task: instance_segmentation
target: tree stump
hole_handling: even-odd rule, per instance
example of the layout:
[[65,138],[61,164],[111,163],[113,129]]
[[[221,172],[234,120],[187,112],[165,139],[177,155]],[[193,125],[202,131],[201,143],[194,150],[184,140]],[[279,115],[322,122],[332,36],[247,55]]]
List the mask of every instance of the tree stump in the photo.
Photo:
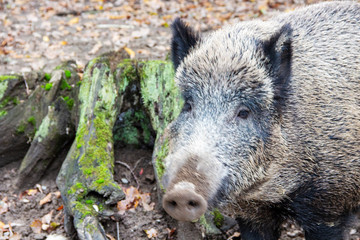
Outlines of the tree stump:
[[[114,139],[122,145],[154,145],[153,162],[160,198],[164,190],[161,184],[161,179],[165,169],[163,160],[168,153],[168,137],[166,133],[166,126],[177,117],[181,110],[183,103],[182,97],[173,80],[174,72],[172,64],[166,61],[141,61],[124,59],[124,53],[109,53],[94,59],[87,64],[81,81],[74,62],[69,61],[56,68],[51,74],[33,73],[24,76],[16,75],[0,76],[0,167],[12,161],[22,160],[16,185],[21,189],[36,183],[54,162],[64,161],[56,181],[64,202],[65,216],[65,229],[71,235],[76,235],[81,239],[107,239],[98,218],[113,214],[112,206],[124,197],[124,193],[113,177],[114,151]],[[220,231],[212,224],[213,218],[206,216],[199,222],[200,228],[196,228],[194,224],[178,224],[179,236],[197,235],[201,236],[207,233],[216,234]],[[64,160],[59,153],[65,149],[69,151]]]

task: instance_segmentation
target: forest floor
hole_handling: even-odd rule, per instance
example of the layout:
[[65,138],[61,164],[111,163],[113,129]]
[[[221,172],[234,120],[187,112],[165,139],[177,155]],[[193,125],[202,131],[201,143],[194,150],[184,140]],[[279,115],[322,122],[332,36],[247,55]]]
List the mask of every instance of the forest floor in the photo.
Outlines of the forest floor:
[[[36,1],[26,0],[0,1],[0,74],[11,73],[21,73],[40,70],[49,72],[63,61],[72,59],[76,61],[80,68],[84,67],[89,60],[105,52],[125,49],[133,59],[164,59],[168,56],[171,36],[169,26],[176,17],[181,17],[194,28],[202,32],[207,32],[219,28],[224,25],[257,18],[266,19],[278,11],[291,11],[298,6],[315,3],[315,1],[293,0],[233,1],[217,0],[213,1],[207,0],[196,1],[124,0],[74,0],[60,1],[40,0]],[[151,161],[151,150],[118,149],[115,152],[116,161],[115,168],[115,180],[127,190],[128,203],[133,204],[124,213],[118,222],[112,219],[106,219],[102,222],[110,240],[117,239],[118,231],[121,239],[177,239],[176,222],[166,215],[158,203],[155,178]],[[62,202],[55,182],[56,172],[49,172],[45,178],[32,188],[19,193],[14,187],[14,182],[20,162],[14,162],[0,169],[0,239],[42,239],[57,240],[68,239],[64,231]],[[284,223],[281,239],[286,240],[292,239],[297,240],[303,239],[303,233],[293,222]],[[236,226],[223,233],[222,239],[239,239]],[[360,240],[360,227],[351,229],[350,240]]]

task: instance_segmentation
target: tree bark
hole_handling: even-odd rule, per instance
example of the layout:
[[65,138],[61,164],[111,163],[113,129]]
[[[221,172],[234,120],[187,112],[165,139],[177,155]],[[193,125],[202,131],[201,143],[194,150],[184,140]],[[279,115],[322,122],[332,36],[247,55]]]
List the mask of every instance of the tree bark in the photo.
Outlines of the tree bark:
[[[16,185],[21,188],[34,184],[54,161],[63,161],[58,156],[60,151],[71,145],[56,180],[64,202],[65,214],[65,229],[70,234],[76,234],[81,239],[107,239],[98,217],[112,215],[112,205],[124,197],[122,190],[113,177],[114,149],[114,140],[123,145],[154,145],[153,162],[160,198],[164,190],[161,184],[161,179],[165,169],[163,160],[168,153],[168,138],[165,127],[179,115],[183,104],[183,100],[173,80],[174,72],[172,64],[166,61],[145,61],[127,60],[122,53],[111,53],[96,58],[89,62],[85,68],[82,81],[80,81],[73,62],[69,62],[53,71],[49,83],[43,80],[48,77],[42,73],[33,74],[32,79],[28,76],[0,76],[0,138],[0,167],[11,161],[22,160]],[[207,232],[218,233],[206,217],[201,222],[203,233],[192,225],[179,225],[178,231],[184,236],[196,234],[200,236]],[[15,97],[21,100],[10,102]]]

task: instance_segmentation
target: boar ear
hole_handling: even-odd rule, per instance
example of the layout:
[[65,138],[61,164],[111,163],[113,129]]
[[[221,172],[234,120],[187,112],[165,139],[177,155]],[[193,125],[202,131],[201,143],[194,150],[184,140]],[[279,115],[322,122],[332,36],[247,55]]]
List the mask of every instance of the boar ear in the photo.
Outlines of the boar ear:
[[292,39],[292,30],[290,25],[286,24],[268,40],[263,43],[264,50],[265,56],[267,60],[267,65],[271,76],[274,80],[275,94],[275,99],[278,100],[285,98],[286,92],[286,86],[291,73],[292,45],[291,47]]
[[173,36],[172,37],[171,48],[172,58],[173,64],[176,70],[179,65],[184,58],[189,52],[196,44],[199,40],[200,38],[198,33],[194,31],[191,27],[187,26],[180,18],[176,18],[171,27],[172,27],[172,32]]

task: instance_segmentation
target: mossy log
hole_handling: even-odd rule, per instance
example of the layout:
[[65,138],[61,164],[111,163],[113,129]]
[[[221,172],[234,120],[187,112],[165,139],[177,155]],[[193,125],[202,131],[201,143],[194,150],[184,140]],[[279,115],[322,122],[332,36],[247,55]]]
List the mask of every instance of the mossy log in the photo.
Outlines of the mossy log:
[[[0,77],[0,166],[22,159],[17,184],[20,189],[35,183],[54,162],[63,162],[57,178],[57,184],[61,192],[65,209],[65,228],[69,234],[76,234],[81,239],[107,239],[98,218],[112,214],[112,205],[124,197],[121,187],[113,179],[114,141],[121,145],[154,146],[153,164],[157,180],[160,199],[164,190],[160,181],[165,170],[163,160],[168,152],[168,137],[165,130],[167,126],[180,113],[183,103],[180,93],[173,80],[174,72],[172,64],[166,61],[147,61],[127,60],[122,53],[111,53],[99,57],[89,62],[84,71],[82,80],[79,79],[74,62],[67,62],[55,69],[51,74],[33,73],[26,76],[13,75]],[[204,217],[200,222],[202,233],[192,224],[178,224],[178,236],[200,236],[206,233],[216,234],[220,232],[209,219],[215,214],[207,214],[211,217]],[[66,157],[59,153],[66,150]]]

